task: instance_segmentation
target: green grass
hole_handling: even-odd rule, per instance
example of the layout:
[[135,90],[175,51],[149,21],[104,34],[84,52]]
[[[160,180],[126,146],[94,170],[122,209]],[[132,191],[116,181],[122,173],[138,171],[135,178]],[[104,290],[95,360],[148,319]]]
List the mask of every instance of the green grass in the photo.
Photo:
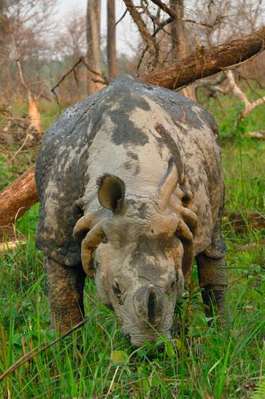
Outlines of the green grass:
[[[114,314],[96,301],[94,282],[86,282],[85,305],[89,320],[85,327],[47,351],[43,352],[5,379],[0,386],[0,397],[19,398],[132,398],[228,399],[241,398],[263,399],[265,395],[265,348],[264,344],[265,328],[265,253],[263,247],[257,247],[250,251],[243,251],[239,248],[244,244],[264,238],[264,231],[253,230],[249,227],[243,235],[236,234],[229,222],[224,221],[224,232],[228,248],[227,259],[230,283],[227,298],[230,317],[226,329],[218,325],[208,328],[204,315],[197,282],[196,270],[194,270],[192,288],[180,311],[182,331],[174,341],[166,341],[161,338],[165,345],[165,351],[159,351],[159,345],[146,345],[137,349],[133,348],[121,334]],[[56,335],[49,329],[49,313],[46,280],[42,265],[42,254],[35,248],[34,237],[38,214],[37,204],[17,223],[17,229],[27,237],[27,244],[2,255],[0,259],[1,276],[0,299],[0,371],[4,370],[16,361],[22,354],[43,343],[51,341]],[[265,213],[265,170],[264,166],[265,144],[243,138],[245,126],[233,127],[234,108],[228,108],[228,116],[221,121],[222,146],[226,185],[226,209],[244,214],[250,211]],[[3,158],[0,158],[2,177],[0,184],[4,185],[13,177]],[[260,121],[258,117],[251,122],[251,128],[255,130]],[[228,135],[229,125],[235,136]],[[217,105],[215,112],[219,118]]]

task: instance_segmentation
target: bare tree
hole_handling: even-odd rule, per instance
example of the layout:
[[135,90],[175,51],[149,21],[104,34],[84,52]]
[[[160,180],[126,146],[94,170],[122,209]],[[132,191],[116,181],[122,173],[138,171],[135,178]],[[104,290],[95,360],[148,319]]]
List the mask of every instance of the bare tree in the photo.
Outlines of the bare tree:
[[[156,54],[157,56],[158,48],[158,47],[154,36],[149,32],[148,28],[148,24],[145,22],[140,13],[135,5],[132,0],[123,0],[132,19],[136,25],[142,38],[144,43],[148,46],[149,50],[152,54],[152,55]],[[145,8],[145,11],[147,11],[147,8]]]
[[[184,0],[170,0],[170,6],[173,11],[175,16],[173,20],[170,25],[171,31],[172,55],[172,62],[180,61],[189,55],[188,47],[188,41],[187,32],[185,27],[184,16]],[[191,85],[182,90],[182,94],[195,100],[195,91]]]
[[63,28],[60,33],[57,37],[54,48],[57,54],[64,57],[70,57],[71,62],[75,62],[80,56],[85,56],[86,50],[86,17],[78,12],[74,12],[76,13],[67,14]]
[[173,11],[175,16],[173,20],[170,25],[171,31],[172,55],[172,61],[178,61],[188,55],[187,48],[187,37],[184,22],[184,0],[170,0],[170,6]]
[[116,15],[116,7],[115,0],[107,0],[107,47],[108,69],[108,73],[109,81],[113,79],[117,74],[117,64],[116,43],[116,27],[115,23]]
[[100,41],[100,27],[101,5],[101,0],[87,0],[87,63],[89,68],[88,75],[88,94],[91,94],[99,90],[104,86],[99,78],[101,76],[101,72]]
[[15,67],[16,60],[19,59],[23,65],[25,76],[31,88],[35,88],[39,93],[40,89],[39,75],[43,63],[43,59],[47,54],[51,55],[51,44],[50,40],[55,25],[52,19],[57,0],[0,0],[1,9],[0,14],[0,76],[3,83],[1,86],[1,94],[10,98],[13,93],[19,94],[18,85],[19,76]]

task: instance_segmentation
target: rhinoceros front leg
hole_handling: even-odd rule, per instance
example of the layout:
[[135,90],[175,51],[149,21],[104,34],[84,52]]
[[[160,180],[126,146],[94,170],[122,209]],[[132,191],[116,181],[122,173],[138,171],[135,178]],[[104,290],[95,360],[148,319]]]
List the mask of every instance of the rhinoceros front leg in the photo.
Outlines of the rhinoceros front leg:
[[219,210],[219,216],[213,232],[210,246],[196,257],[198,268],[199,282],[202,293],[202,297],[205,307],[205,312],[207,317],[212,317],[216,312],[224,320],[225,303],[224,302],[225,291],[228,283],[225,259],[226,247],[221,232],[221,228],[222,206]]
[[85,275],[81,266],[79,267],[71,267],[62,265],[49,258],[48,257],[45,264],[48,276],[48,282],[49,298],[51,310],[51,315],[52,327],[56,328],[61,333],[66,333],[71,327],[83,320],[84,314],[83,295],[83,291],[85,279]]
[[205,312],[207,317],[211,317],[215,314],[217,309],[217,313],[222,319],[224,316],[224,302],[225,290],[227,286],[227,277],[226,266],[224,256],[218,259],[209,257],[203,253],[197,256],[198,271],[199,277],[199,282],[202,294],[202,298],[205,306]]

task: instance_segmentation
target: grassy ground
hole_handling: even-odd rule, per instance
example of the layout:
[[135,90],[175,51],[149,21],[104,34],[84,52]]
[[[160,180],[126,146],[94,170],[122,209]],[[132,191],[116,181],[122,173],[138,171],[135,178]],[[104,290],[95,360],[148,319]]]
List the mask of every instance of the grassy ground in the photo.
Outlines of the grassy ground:
[[[215,325],[209,329],[203,313],[195,268],[193,276],[192,289],[182,305],[181,318],[182,333],[172,342],[161,339],[165,345],[165,351],[160,351],[158,346],[148,345],[135,349],[121,336],[114,314],[96,301],[94,284],[89,280],[86,285],[86,311],[90,318],[85,327],[47,351],[40,354],[4,380],[0,386],[0,398],[162,398],[223,399],[244,398],[265,399],[265,308],[264,304],[265,290],[265,253],[263,248],[258,246],[251,250],[244,250],[244,244],[258,242],[265,233],[248,227],[243,234],[237,234],[225,218],[224,232],[228,249],[227,259],[230,283],[227,298],[230,316],[226,329]],[[0,257],[0,370],[4,370],[30,349],[54,338],[54,334],[49,328],[49,314],[46,281],[42,266],[42,254],[35,249],[34,236],[38,215],[37,204],[18,223],[16,228],[28,238],[26,245],[4,254]],[[258,143],[244,138],[244,132],[265,126],[264,108],[257,109],[242,125],[236,127],[234,120],[241,107],[224,98],[221,109],[217,103],[207,104],[216,115],[221,131],[226,187],[226,210],[240,212],[244,217],[248,211],[258,211],[265,214],[265,143]],[[1,181],[3,187],[16,173],[7,163],[3,155],[0,159]],[[44,116],[47,124],[51,117],[44,109]]]

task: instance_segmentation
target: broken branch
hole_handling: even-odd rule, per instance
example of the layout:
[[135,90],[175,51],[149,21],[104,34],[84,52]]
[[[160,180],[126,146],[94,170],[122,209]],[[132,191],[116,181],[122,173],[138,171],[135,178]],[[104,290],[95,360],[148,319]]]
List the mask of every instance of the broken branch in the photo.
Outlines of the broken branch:
[[58,102],[58,97],[56,91],[56,90],[60,85],[71,73],[75,73],[76,68],[81,64],[83,64],[87,69],[87,70],[98,77],[98,79],[93,79],[93,81],[98,82],[103,84],[107,84],[108,83],[104,77],[102,77],[102,75],[96,71],[91,69],[86,62],[84,58],[85,57],[80,57],[72,66],[72,67],[65,72],[59,80],[51,89],[51,91],[56,98],[57,104]]
[[177,18],[176,17],[176,16],[175,12],[164,3],[160,0],[150,0],[155,4],[162,10],[166,13],[173,19]]
[[38,201],[38,199],[35,182],[34,171],[34,167],[28,170],[3,191],[0,194],[0,233],[4,234],[5,230],[9,229],[11,224],[16,223],[14,222],[26,212],[32,205]]
[[208,49],[201,48],[195,53],[172,66],[167,67],[162,70],[143,75],[141,79],[146,82],[168,88],[175,89],[193,82],[198,79],[206,77],[221,71],[228,67],[242,62],[256,54],[260,51],[264,49],[265,31],[265,26],[258,31],[249,35],[242,39],[237,39],[230,42]]

